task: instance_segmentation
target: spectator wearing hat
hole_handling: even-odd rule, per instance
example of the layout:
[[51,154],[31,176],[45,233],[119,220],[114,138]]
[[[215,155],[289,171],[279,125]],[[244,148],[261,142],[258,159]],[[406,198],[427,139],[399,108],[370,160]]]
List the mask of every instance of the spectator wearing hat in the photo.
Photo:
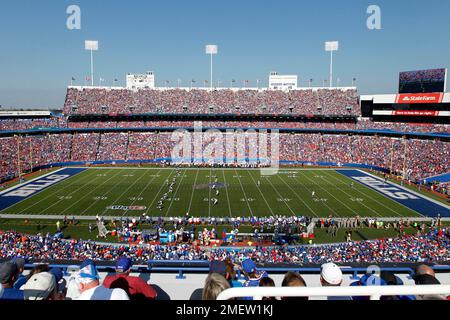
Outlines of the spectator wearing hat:
[[[359,280],[350,284],[350,286],[384,286],[388,284],[383,279],[378,276],[374,274],[369,273],[364,275],[359,279]],[[352,299],[355,300],[368,300],[371,299],[367,296],[353,296]]]
[[242,262],[242,269],[246,280],[244,283],[244,287],[255,287],[259,286],[259,283],[262,278],[268,277],[268,275],[266,271],[257,271],[255,262],[251,259],[247,259]]
[[76,280],[80,294],[76,299],[79,300],[129,300],[127,293],[123,289],[117,288],[113,289],[109,289],[105,287],[100,285],[99,275],[95,263],[91,260],[86,260],[81,266],[80,270],[76,276]]
[[23,289],[25,300],[59,300],[57,293],[57,285],[56,280],[54,275],[49,272],[42,272],[34,274],[24,285]]
[[[243,273],[246,279],[246,280],[243,285],[245,287],[258,287],[259,283],[262,278],[268,277],[268,275],[266,271],[259,271],[256,269],[256,265],[254,261],[250,259],[247,259],[242,262],[242,267]],[[244,300],[252,300],[252,297],[245,297]]]
[[65,300],[67,293],[67,282],[64,278],[63,275],[63,271],[59,268],[51,268],[49,272],[55,277],[56,285],[56,295],[55,300]]
[[14,284],[14,288],[19,289],[27,282],[27,277],[23,275],[23,273],[25,265],[25,259],[19,257],[15,257],[10,261],[16,264],[18,268],[19,274],[18,278]]
[[117,260],[116,267],[116,275],[109,275],[104,279],[103,286],[107,288],[113,289],[118,288],[123,289],[127,293],[131,300],[145,300],[149,299],[153,300],[157,298],[157,293],[154,288],[145,282],[142,278],[134,276],[130,276],[131,269],[132,265],[132,259],[125,257],[123,257]]
[[[343,275],[341,270],[336,264],[332,263],[326,263],[321,266],[320,282],[323,287],[337,287],[341,286],[343,279]],[[352,300],[351,297],[345,296],[329,296],[327,300]]]
[[10,262],[5,262],[0,265],[0,282],[3,289],[0,298],[0,300],[24,300],[24,294],[21,290],[14,288],[14,284],[17,280],[19,276],[19,270],[16,263]]

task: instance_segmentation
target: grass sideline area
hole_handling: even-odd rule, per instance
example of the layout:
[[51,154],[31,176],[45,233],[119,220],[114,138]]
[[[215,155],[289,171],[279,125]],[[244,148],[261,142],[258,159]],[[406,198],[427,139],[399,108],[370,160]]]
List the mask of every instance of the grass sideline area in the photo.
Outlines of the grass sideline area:
[[[44,234],[48,233],[53,234],[56,232],[56,222],[47,220],[30,220],[26,222],[23,220],[0,219],[0,231],[13,231],[24,234],[35,235],[39,233]],[[80,239],[104,242],[119,243],[118,238],[108,235],[106,239],[97,239],[98,232],[95,226],[95,222],[85,221],[78,221],[76,225],[70,225],[61,228],[65,239]],[[355,241],[369,240],[385,238],[394,238],[400,234],[392,228],[388,229],[378,229],[363,227],[353,229],[352,238]],[[345,242],[346,237],[345,233],[348,229],[343,228],[339,230],[336,237],[332,237],[325,229],[315,228],[315,238],[312,244],[323,244]],[[252,226],[241,226],[239,229],[241,233],[252,233]],[[219,240],[221,237],[221,232],[224,227],[229,231],[232,227],[228,225],[217,227]],[[417,229],[410,227],[405,229],[405,234],[417,234]],[[201,231],[205,227],[211,230],[211,226],[198,225],[197,230]],[[151,229],[151,225],[144,224],[139,226],[142,229]],[[89,232],[89,224],[93,225],[92,232]],[[303,244],[307,244],[308,240],[304,240]],[[450,225],[450,223],[444,223],[444,225]]]
[[[327,217],[331,214],[336,218],[345,217],[421,217],[418,213],[359,183],[355,182],[332,169],[281,169],[277,175],[264,177],[259,170],[241,169],[182,168],[173,187],[173,192],[168,195],[161,210],[157,208],[157,203],[168,190],[168,185],[176,174],[176,169],[169,168],[104,167],[106,168],[90,168],[44,190],[0,212],[1,214],[81,216],[139,216],[143,214],[156,217],[174,217],[183,216],[188,212],[191,216],[204,217],[241,217],[282,215],[293,216]],[[217,186],[216,191],[211,188],[212,184]],[[218,201],[214,205],[214,197]]]

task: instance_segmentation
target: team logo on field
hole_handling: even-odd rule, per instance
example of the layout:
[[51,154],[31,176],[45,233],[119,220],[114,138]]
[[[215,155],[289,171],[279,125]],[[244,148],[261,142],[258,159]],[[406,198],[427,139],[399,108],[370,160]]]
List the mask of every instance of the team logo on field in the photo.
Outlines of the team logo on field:
[[111,210],[116,210],[133,211],[138,211],[145,210],[148,208],[145,206],[128,206],[118,205],[114,205],[106,208],[106,209]]

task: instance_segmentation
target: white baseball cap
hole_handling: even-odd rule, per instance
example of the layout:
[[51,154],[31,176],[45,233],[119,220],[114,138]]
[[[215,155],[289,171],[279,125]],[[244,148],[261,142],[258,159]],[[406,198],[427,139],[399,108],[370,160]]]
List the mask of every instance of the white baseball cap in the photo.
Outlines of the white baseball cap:
[[326,263],[321,266],[321,277],[328,283],[332,285],[339,285],[342,281],[343,275],[341,270],[336,264],[332,263]]

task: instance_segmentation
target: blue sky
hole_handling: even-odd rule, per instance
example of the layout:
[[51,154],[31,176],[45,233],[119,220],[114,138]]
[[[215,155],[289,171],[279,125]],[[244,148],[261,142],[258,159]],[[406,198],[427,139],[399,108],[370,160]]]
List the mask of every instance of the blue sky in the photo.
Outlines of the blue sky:
[[[310,78],[314,79],[314,85],[319,85],[328,77],[329,55],[324,52],[324,40],[339,40],[341,48],[335,56],[335,78],[339,77],[342,85],[349,85],[355,76],[360,93],[392,93],[396,91],[399,71],[450,66],[450,1],[446,0],[341,0],[318,0],[314,1],[294,0],[190,0],[130,0],[126,1],[110,0],[1,0],[0,7],[0,103],[4,107],[60,107],[64,104],[65,89],[73,75],[79,85],[90,72],[90,58],[84,47],[84,39],[97,39],[100,43],[100,51],[95,55],[96,83],[99,77],[105,78],[108,85],[117,76],[120,85],[124,85],[126,72],[141,73],[151,70],[155,72],[159,86],[169,79],[174,86],[179,77],[187,87],[191,78],[200,83],[209,78],[209,59],[204,53],[204,45],[210,43],[219,44],[219,54],[215,59],[215,79],[227,83],[233,78],[240,83],[248,78],[253,84],[260,78],[265,86],[270,71],[276,71],[280,74],[299,74],[301,86]],[[372,3],[381,7],[382,30],[370,30],[366,28],[367,8]],[[68,30],[66,9],[71,3],[81,7],[81,30]]]

